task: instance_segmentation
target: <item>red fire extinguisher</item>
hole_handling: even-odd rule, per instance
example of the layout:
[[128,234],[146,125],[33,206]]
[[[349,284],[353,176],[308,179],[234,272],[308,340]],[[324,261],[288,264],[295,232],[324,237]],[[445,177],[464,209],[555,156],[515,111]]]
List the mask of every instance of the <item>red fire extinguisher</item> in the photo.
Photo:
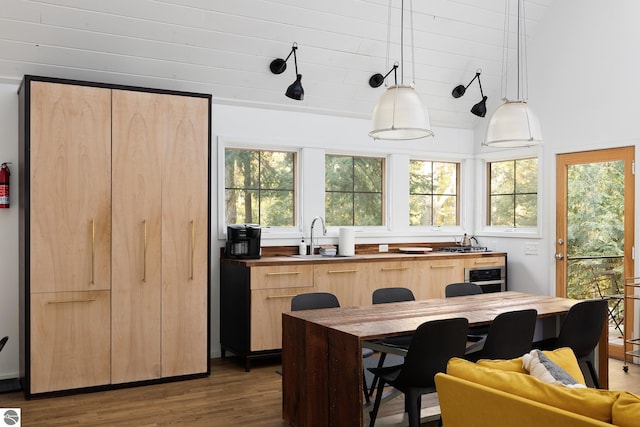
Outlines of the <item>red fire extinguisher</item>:
[[10,206],[9,194],[10,176],[10,171],[8,167],[8,163],[2,163],[0,170],[0,208],[9,208]]

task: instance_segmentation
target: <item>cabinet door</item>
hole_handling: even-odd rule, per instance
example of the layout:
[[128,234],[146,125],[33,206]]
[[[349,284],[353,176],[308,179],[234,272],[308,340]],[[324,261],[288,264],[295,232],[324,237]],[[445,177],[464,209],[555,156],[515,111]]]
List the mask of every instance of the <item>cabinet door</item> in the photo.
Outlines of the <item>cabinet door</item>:
[[160,336],[161,324],[161,200],[161,152],[158,145],[160,138],[159,114],[162,108],[158,95],[150,93],[113,90],[113,188],[112,193],[113,215],[113,269],[112,297],[113,303],[112,336],[112,383],[118,383],[159,378],[161,374]]
[[163,95],[162,113],[160,118],[162,149],[162,347],[162,377],[206,372],[208,368],[208,326],[209,218],[209,100],[205,98]]
[[31,371],[31,393],[40,393],[109,384],[110,380],[110,291],[88,291],[86,292],[63,292],[31,294],[31,349],[30,353]]
[[333,263],[329,264],[315,264],[314,275],[318,292],[329,292],[334,294],[338,299],[341,306],[354,306],[367,305],[371,303],[371,294],[369,268],[368,263]]
[[380,288],[401,287],[410,289],[417,299],[420,287],[419,272],[415,262],[409,261],[390,261],[388,262],[374,262],[368,264],[368,275],[369,279],[366,291],[363,297],[365,304],[372,304],[372,295],[375,290]]
[[291,311],[291,301],[294,296],[298,294],[313,292],[314,287],[288,287],[290,288],[270,289],[260,289],[251,291],[251,338],[250,347],[251,351],[259,351],[277,349],[282,348],[282,313]]
[[30,107],[29,213],[30,293],[65,291],[106,290],[110,288],[111,190],[111,126],[110,117],[111,113],[110,90],[100,88],[40,82],[31,82]]
[[416,297],[418,299],[441,298],[445,297],[444,288],[451,283],[462,282],[464,278],[464,274],[463,261],[459,259],[443,259],[439,260],[420,261],[424,274],[423,286],[421,286],[419,293]]

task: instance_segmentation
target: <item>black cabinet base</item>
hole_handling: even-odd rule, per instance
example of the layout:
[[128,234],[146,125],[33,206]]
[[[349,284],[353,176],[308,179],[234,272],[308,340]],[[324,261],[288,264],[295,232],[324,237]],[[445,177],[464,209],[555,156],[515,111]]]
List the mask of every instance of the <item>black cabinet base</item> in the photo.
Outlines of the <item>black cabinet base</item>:
[[231,353],[235,356],[239,358],[243,363],[244,361],[245,372],[250,372],[251,368],[251,360],[268,359],[279,360],[281,357],[281,349],[263,351],[257,352],[243,352],[229,347],[221,346],[221,356],[223,359],[227,357],[226,353],[227,351]]

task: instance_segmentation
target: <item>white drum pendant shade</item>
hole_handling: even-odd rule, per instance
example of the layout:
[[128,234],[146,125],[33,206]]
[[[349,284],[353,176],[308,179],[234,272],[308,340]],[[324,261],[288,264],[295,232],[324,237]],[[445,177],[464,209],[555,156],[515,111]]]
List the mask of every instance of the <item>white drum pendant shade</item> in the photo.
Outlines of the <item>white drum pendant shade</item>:
[[411,86],[396,85],[388,87],[384,94],[380,97],[373,110],[372,123],[372,129],[368,134],[375,139],[398,140],[409,140],[432,136],[429,115],[419,96]]
[[485,141],[482,145],[494,147],[503,147],[508,148],[539,145],[542,141],[542,135],[539,121],[536,115],[529,107],[525,101],[516,100],[518,101],[507,101],[495,110],[488,123]]

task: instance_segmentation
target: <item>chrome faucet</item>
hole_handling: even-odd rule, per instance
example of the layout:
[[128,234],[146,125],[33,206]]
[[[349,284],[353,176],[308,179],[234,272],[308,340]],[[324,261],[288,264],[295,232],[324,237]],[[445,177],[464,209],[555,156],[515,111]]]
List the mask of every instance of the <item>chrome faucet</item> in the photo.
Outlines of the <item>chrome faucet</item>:
[[[311,255],[315,254],[315,249],[317,246],[314,242],[314,228],[316,221],[320,221],[322,225],[323,235],[324,236],[326,235],[327,231],[324,221],[321,216],[318,216],[314,217],[311,223],[310,232],[310,253]],[[316,239],[317,241],[317,236]]]

